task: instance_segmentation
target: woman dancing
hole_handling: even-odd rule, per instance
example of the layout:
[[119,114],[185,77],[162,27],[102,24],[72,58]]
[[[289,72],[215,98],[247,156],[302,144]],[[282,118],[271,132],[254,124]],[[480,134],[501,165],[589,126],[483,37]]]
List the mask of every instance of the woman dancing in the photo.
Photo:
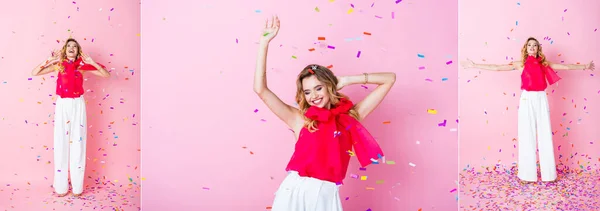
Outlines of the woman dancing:
[[[356,155],[362,167],[374,163],[378,163],[380,158],[385,162],[384,155],[377,142],[359,122],[371,113],[385,97],[395,82],[395,73],[365,73],[361,75],[336,77],[328,68],[315,64],[306,66],[299,74],[296,83],[297,87],[296,98],[299,108],[295,108],[282,102],[267,86],[266,77],[266,61],[269,42],[277,35],[280,25],[279,17],[273,17],[269,23],[268,19],[260,41],[254,83],[254,90],[267,106],[273,112],[294,131],[297,140],[294,152],[287,166],[288,175],[281,184],[276,193],[272,208],[273,211],[342,211],[338,186],[345,177],[351,155]],[[362,101],[355,105],[344,95],[337,91],[351,84],[375,84],[380,85]]]
[[488,64],[476,64],[467,59],[464,66],[466,68],[475,68],[496,71],[512,71],[517,70],[521,71],[521,87],[522,91],[518,111],[518,176],[522,182],[537,182],[536,152],[536,138],[539,146],[540,168],[542,181],[547,182],[555,181],[557,177],[548,101],[546,92],[547,82],[551,85],[561,79],[553,70],[562,70],[587,69],[594,70],[594,62],[585,65],[573,64],[564,64],[550,63],[542,52],[542,47],[535,38],[531,37],[527,39],[521,51],[522,60],[500,65]]
[[69,187],[68,179],[70,171],[72,190],[73,195],[77,197],[81,195],[83,191],[84,178],[86,159],[86,139],[87,141],[86,106],[83,96],[84,92],[83,85],[83,73],[89,73],[103,77],[109,77],[110,75],[103,65],[97,63],[90,57],[82,52],[81,47],[75,39],[69,38],[65,43],[61,50],[53,52],[51,56],[45,61],[32,70],[32,75],[37,76],[47,74],[53,72],[57,72],[57,82],[56,93],[57,97],[55,109],[54,130],[54,167],[55,165],[53,188],[60,198],[68,193]]

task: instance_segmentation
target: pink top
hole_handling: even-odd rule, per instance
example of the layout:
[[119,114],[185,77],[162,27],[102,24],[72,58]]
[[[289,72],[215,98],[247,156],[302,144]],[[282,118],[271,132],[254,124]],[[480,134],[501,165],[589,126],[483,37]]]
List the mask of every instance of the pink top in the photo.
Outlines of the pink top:
[[546,79],[550,85],[555,83],[561,79],[554,71],[550,66],[544,66],[541,62],[541,58],[539,57],[537,58],[529,55],[525,62],[523,71],[521,76],[522,82],[521,89],[528,91],[544,91],[547,87]]
[[[348,115],[348,112],[353,105],[352,102],[346,99],[340,99],[340,103],[335,108],[328,110],[323,108],[313,107],[309,108],[305,115],[309,118],[317,121],[318,130],[314,132],[310,132],[307,128],[303,128],[295,147],[295,151],[286,169],[288,171],[292,170],[298,172],[300,176],[310,177],[341,184],[346,174],[350,158],[352,154],[356,154],[361,166],[364,167],[372,163],[377,164],[377,159],[384,156],[383,152],[376,141],[364,127],[355,119]],[[354,152],[351,151],[354,146]]]
[[[92,65],[84,63],[81,58],[74,61],[70,61],[66,60],[62,62],[62,66],[64,67],[64,71],[58,73],[57,81],[56,94],[63,98],[77,98],[84,94],[83,83],[83,76],[82,71],[98,70]],[[106,67],[100,64],[98,64],[104,68]]]

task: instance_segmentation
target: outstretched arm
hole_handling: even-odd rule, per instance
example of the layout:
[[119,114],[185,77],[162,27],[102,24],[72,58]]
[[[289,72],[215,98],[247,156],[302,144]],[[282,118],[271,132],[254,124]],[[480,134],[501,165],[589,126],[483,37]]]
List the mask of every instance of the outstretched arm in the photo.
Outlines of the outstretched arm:
[[255,71],[254,82],[254,91],[274,114],[288,125],[293,130],[297,132],[304,126],[304,120],[299,110],[285,103],[267,87],[266,70],[266,65],[269,42],[272,40],[279,30],[279,19],[274,17],[269,25],[268,21],[259,45],[259,49]]
[[463,67],[466,68],[473,68],[486,70],[493,71],[506,71],[521,70],[523,69],[521,61],[514,61],[508,64],[479,64],[475,63],[469,59],[466,60],[468,61],[463,62]]
[[550,67],[555,70],[585,70],[589,69],[590,70],[594,70],[595,68],[593,61],[588,64],[564,64],[550,63]]
[[345,86],[355,84],[375,84],[379,85],[368,95],[361,101],[355,105],[355,109],[359,115],[359,122],[365,118],[381,103],[392,87],[395,82],[396,78],[396,74],[391,72],[385,72],[381,73],[370,73],[358,75],[348,76],[339,77],[338,90]]

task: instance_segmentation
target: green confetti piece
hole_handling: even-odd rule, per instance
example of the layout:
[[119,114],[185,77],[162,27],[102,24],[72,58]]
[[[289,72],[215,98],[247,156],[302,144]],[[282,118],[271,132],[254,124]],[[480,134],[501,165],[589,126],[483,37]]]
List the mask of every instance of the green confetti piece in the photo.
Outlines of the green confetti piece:
[[384,180],[378,180],[377,179],[376,184],[383,184],[384,182]]
[[396,164],[395,161],[386,161],[386,165],[387,164],[391,165]]
[[316,12],[320,12],[319,8],[317,6],[315,9]]
[[297,59],[297,57],[296,56],[292,56],[293,59]]
[[263,36],[265,36],[269,35],[268,31],[267,33],[264,33]]

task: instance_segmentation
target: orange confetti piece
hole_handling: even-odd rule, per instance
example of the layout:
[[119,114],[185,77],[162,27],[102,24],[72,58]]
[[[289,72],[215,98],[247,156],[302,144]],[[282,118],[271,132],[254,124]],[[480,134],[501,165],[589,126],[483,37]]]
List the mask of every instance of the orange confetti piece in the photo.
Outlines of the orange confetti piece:
[[267,206],[267,207],[265,208],[269,210],[273,208],[269,206]]
[[392,122],[390,121],[384,121],[383,124],[390,124]]
[[326,40],[326,38],[324,37],[318,37],[318,40]]
[[367,32],[362,33],[366,35],[371,35],[371,33]]
[[558,54],[558,56],[561,56],[563,54]]
[[253,155],[254,154],[251,150],[250,153],[251,154]]
[[114,121],[113,121],[111,122],[110,123],[110,124],[114,124]]
[[311,51],[314,51],[316,49],[314,48],[311,48],[307,50]]
[[326,67],[329,69],[333,68],[333,65],[330,65]]

